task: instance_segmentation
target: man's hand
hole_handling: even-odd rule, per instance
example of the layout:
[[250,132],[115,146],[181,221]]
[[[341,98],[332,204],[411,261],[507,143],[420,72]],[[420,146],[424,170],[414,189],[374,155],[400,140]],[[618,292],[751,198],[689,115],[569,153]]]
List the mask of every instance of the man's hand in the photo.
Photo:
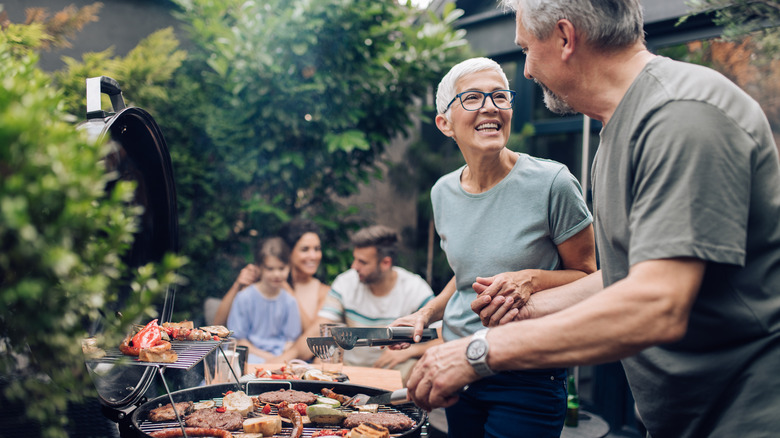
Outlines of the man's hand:
[[486,278],[478,277],[472,287],[478,295],[471,305],[472,310],[479,315],[484,326],[491,327],[514,320],[519,313],[519,309],[526,304],[534,290],[530,269],[525,271],[509,272]]
[[471,337],[466,337],[430,348],[415,365],[407,381],[408,393],[412,401],[419,407],[428,411],[438,407],[447,407],[453,405],[458,399],[458,393],[464,386],[480,378],[466,359],[466,349]]

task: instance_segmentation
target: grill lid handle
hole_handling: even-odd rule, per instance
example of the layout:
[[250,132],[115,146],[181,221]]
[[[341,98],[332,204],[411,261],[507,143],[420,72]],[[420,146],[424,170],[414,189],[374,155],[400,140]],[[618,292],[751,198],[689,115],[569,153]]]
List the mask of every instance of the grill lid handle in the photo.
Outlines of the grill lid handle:
[[[101,76],[86,79],[86,104],[87,108],[86,118],[90,119],[107,117],[126,108],[119,83],[115,80],[107,76]],[[112,105],[112,112],[102,111],[101,94],[108,94]]]

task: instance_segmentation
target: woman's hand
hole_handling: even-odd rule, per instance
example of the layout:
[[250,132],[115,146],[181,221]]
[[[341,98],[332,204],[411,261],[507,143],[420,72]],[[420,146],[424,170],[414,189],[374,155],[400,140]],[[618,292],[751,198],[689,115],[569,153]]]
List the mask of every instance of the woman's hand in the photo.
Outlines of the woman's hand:
[[258,267],[253,264],[248,264],[241,270],[236,280],[236,282],[241,289],[259,281],[260,279],[260,271]]
[[[414,327],[413,339],[415,343],[421,341],[423,331],[428,325],[430,321],[430,310],[423,308],[414,313],[397,319],[390,324],[389,327],[402,326],[409,326]],[[399,350],[409,348],[411,344],[407,343],[400,343],[388,346],[392,350]]]
[[531,296],[535,292],[534,281],[535,270],[525,270],[521,271],[503,273],[492,277],[478,277],[472,287],[478,295],[471,305],[472,310],[479,315],[482,322],[486,327],[493,327],[511,321],[519,313],[519,309],[527,303]]

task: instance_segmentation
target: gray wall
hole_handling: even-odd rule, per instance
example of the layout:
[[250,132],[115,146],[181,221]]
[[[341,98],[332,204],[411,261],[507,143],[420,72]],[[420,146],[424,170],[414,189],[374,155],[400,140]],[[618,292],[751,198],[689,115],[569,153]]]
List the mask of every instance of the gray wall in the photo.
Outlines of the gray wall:
[[[63,68],[62,56],[80,59],[82,53],[101,52],[112,47],[116,55],[124,56],[144,38],[157,30],[176,25],[176,21],[171,15],[172,3],[165,0],[101,0],[103,6],[98,14],[99,21],[87,24],[82,31],[76,34],[70,41],[74,47],[58,49],[42,52],[39,66],[47,72]],[[78,8],[96,3],[98,0],[0,0],[11,21],[15,23],[25,22],[25,9],[33,7],[44,7],[50,16],[72,4]]]

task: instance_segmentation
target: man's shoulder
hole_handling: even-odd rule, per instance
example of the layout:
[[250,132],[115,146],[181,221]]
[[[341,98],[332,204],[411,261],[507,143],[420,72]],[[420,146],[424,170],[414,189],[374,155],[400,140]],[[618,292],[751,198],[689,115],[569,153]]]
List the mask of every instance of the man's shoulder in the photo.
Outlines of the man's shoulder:
[[393,268],[398,276],[396,281],[404,287],[400,288],[404,291],[413,292],[423,292],[433,294],[429,284],[419,275],[409,271],[404,268],[395,265]]
[[354,269],[350,269],[338,275],[334,280],[331,285],[331,290],[335,291],[342,294],[351,290],[357,289],[360,284],[360,279],[358,273]]

